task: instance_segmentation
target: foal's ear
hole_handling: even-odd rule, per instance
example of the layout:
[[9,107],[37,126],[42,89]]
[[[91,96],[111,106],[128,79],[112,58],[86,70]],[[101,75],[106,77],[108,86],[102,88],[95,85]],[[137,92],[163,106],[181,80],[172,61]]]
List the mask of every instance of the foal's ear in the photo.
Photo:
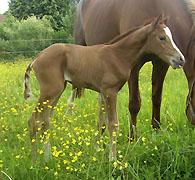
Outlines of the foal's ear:
[[162,11],[159,16],[156,18],[155,19],[152,23],[151,26],[152,24],[152,30],[156,29],[156,28],[160,23],[161,25],[163,20],[164,22],[164,14]]
[[169,16],[167,16],[163,19],[163,22],[166,26],[169,20]]

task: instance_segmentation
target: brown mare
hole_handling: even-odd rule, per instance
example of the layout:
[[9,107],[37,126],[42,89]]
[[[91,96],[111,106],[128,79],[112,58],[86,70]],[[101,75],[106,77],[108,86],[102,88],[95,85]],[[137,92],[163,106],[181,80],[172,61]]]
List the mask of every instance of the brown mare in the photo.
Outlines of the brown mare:
[[[127,29],[140,25],[148,19],[158,16],[159,13],[163,11],[167,17],[169,16],[168,26],[171,30],[173,34],[173,39],[185,57],[187,62],[184,67],[184,71],[188,81],[189,93],[187,100],[186,112],[187,116],[191,123],[195,125],[195,85],[194,81],[195,77],[195,11],[194,0],[145,0],[147,1],[139,0],[114,0],[110,1],[102,0],[80,0],[76,13],[74,32],[75,44],[84,45],[102,44],[108,41],[117,35],[127,31]],[[163,82],[169,66],[161,60],[156,60],[152,62],[153,66],[152,79],[152,101],[153,105],[152,118],[152,124],[154,128],[159,128],[160,122],[160,111],[161,101]],[[131,123],[130,128],[132,137],[132,123],[136,128],[136,123],[137,115],[140,109],[141,103],[138,81],[139,71],[143,64],[152,59],[145,58],[136,65],[132,70],[131,75],[128,81],[129,89],[129,110],[131,114]],[[74,96],[70,96],[69,103],[74,100]],[[75,95],[74,91],[71,95]]]
[[[122,87],[129,78],[132,67],[137,63],[147,57],[154,61],[159,58],[174,68],[178,68],[184,65],[184,57],[181,53],[175,46],[171,38],[171,33],[168,27],[164,24],[164,20],[161,15],[150,24],[128,31],[112,40],[108,44],[89,46],[83,46],[67,44],[55,44],[42,51],[29,65],[25,74],[25,86],[24,97],[28,98],[30,94],[29,84],[30,72],[33,68],[40,87],[40,95],[38,104],[28,122],[32,148],[33,159],[35,159],[38,130],[42,133],[48,129],[50,122],[49,117],[52,112],[52,107],[55,107],[61,95],[66,87],[66,83],[69,82],[78,87],[91,89],[101,93],[105,102],[105,107],[108,118],[108,127],[113,158],[116,157],[116,144],[119,126],[117,114],[117,94]],[[47,145],[46,152],[47,159],[49,156],[49,141],[46,139]],[[99,122],[99,132],[101,133],[101,122]]]

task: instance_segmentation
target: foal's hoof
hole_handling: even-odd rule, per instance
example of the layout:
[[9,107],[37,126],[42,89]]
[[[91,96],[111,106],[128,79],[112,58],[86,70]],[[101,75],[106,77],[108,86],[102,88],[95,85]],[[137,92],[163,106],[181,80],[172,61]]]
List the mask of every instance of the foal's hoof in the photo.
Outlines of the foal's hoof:
[[117,157],[111,156],[109,156],[109,162],[116,162],[117,161]]
[[100,147],[97,143],[96,141],[94,144],[94,148],[96,149],[97,152],[100,148]]
[[136,141],[137,141],[137,132],[136,135],[132,134],[130,135],[129,133],[127,137],[128,137],[128,142],[131,142],[129,143]]
[[68,108],[65,114],[67,116],[68,115],[72,115],[73,114],[73,110],[70,108]]
[[117,161],[117,157],[114,155],[112,154],[114,153],[110,153],[109,156],[109,162]]
[[160,122],[154,118],[152,121],[151,125],[154,130],[156,130],[160,129]]

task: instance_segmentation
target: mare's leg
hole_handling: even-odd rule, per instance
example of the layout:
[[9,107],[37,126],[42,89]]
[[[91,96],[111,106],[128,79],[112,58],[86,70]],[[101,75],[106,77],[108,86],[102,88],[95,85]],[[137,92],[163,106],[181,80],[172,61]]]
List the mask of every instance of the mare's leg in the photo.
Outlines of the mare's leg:
[[106,111],[108,115],[108,127],[110,139],[110,157],[111,159],[116,158],[116,148],[117,138],[119,130],[119,123],[117,113],[117,94],[119,93],[111,91],[108,91],[104,93],[103,92],[106,104]]
[[152,120],[152,124],[153,128],[157,128],[156,129],[160,128],[160,111],[161,103],[162,91],[164,79],[166,75],[167,71],[169,67],[166,63],[160,60],[155,60],[155,61],[151,63],[153,63],[152,81],[152,101],[153,105]]
[[[184,70],[185,74],[187,78],[189,91],[187,96],[186,103],[186,115],[188,119],[192,124],[193,125],[195,125],[195,66],[194,68],[195,64],[193,61],[188,61],[185,63]],[[195,54],[193,54],[192,59],[195,58]]]
[[[139,71],[140,69],[143,65],[143,63],[139,63],[141,64],[138,64],[132,69],[129,80],[128,79],[129,93],[129,109],[131,116],[130,128],[130,132],[129,136],[131,141],[134,137],[137,139],[137,131],[136,129],[137,115],[140,109],[141,105],[141,100],[140,96],[138,80],[139,76]],[[134,133],[135,130],[135,135]]]
[[187,96],[186,105],[186,115],[188,119],[192,124],[193,125],[195,125],[195,113],[194,109],[195,105],[195,78],[191,77],[193,78],[190,78],[186,75],[188,79],[189,92]]

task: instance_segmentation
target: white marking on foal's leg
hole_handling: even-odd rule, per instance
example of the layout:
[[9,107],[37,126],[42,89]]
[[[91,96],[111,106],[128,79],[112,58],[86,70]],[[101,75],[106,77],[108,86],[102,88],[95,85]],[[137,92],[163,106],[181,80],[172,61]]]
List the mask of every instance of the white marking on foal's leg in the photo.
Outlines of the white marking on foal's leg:
[[44,142],[44,146],[45,160],[46,162],[49,161],[49,160],[51,156],[51,150],[49,138],[48,140],[47,138]]
[[109,160],[110,162],[115,161],[117,161],[117,157],[116,154],[113,154],[113,147],[114,145],[116,149],[116,144],[113,144],[113,141],[115,143],[117,142],[113,140],[113,137],[110,137],[111,144],[110,142],[109,147]]
[[76,95],[76,89],[74,89],[71,91],[71,95],[70,98],[69,98],[67,103],[68,107],[67,111],[66,112],[66,116],[70,110],[71,111],[72,111],[74,104],[74,99]]

